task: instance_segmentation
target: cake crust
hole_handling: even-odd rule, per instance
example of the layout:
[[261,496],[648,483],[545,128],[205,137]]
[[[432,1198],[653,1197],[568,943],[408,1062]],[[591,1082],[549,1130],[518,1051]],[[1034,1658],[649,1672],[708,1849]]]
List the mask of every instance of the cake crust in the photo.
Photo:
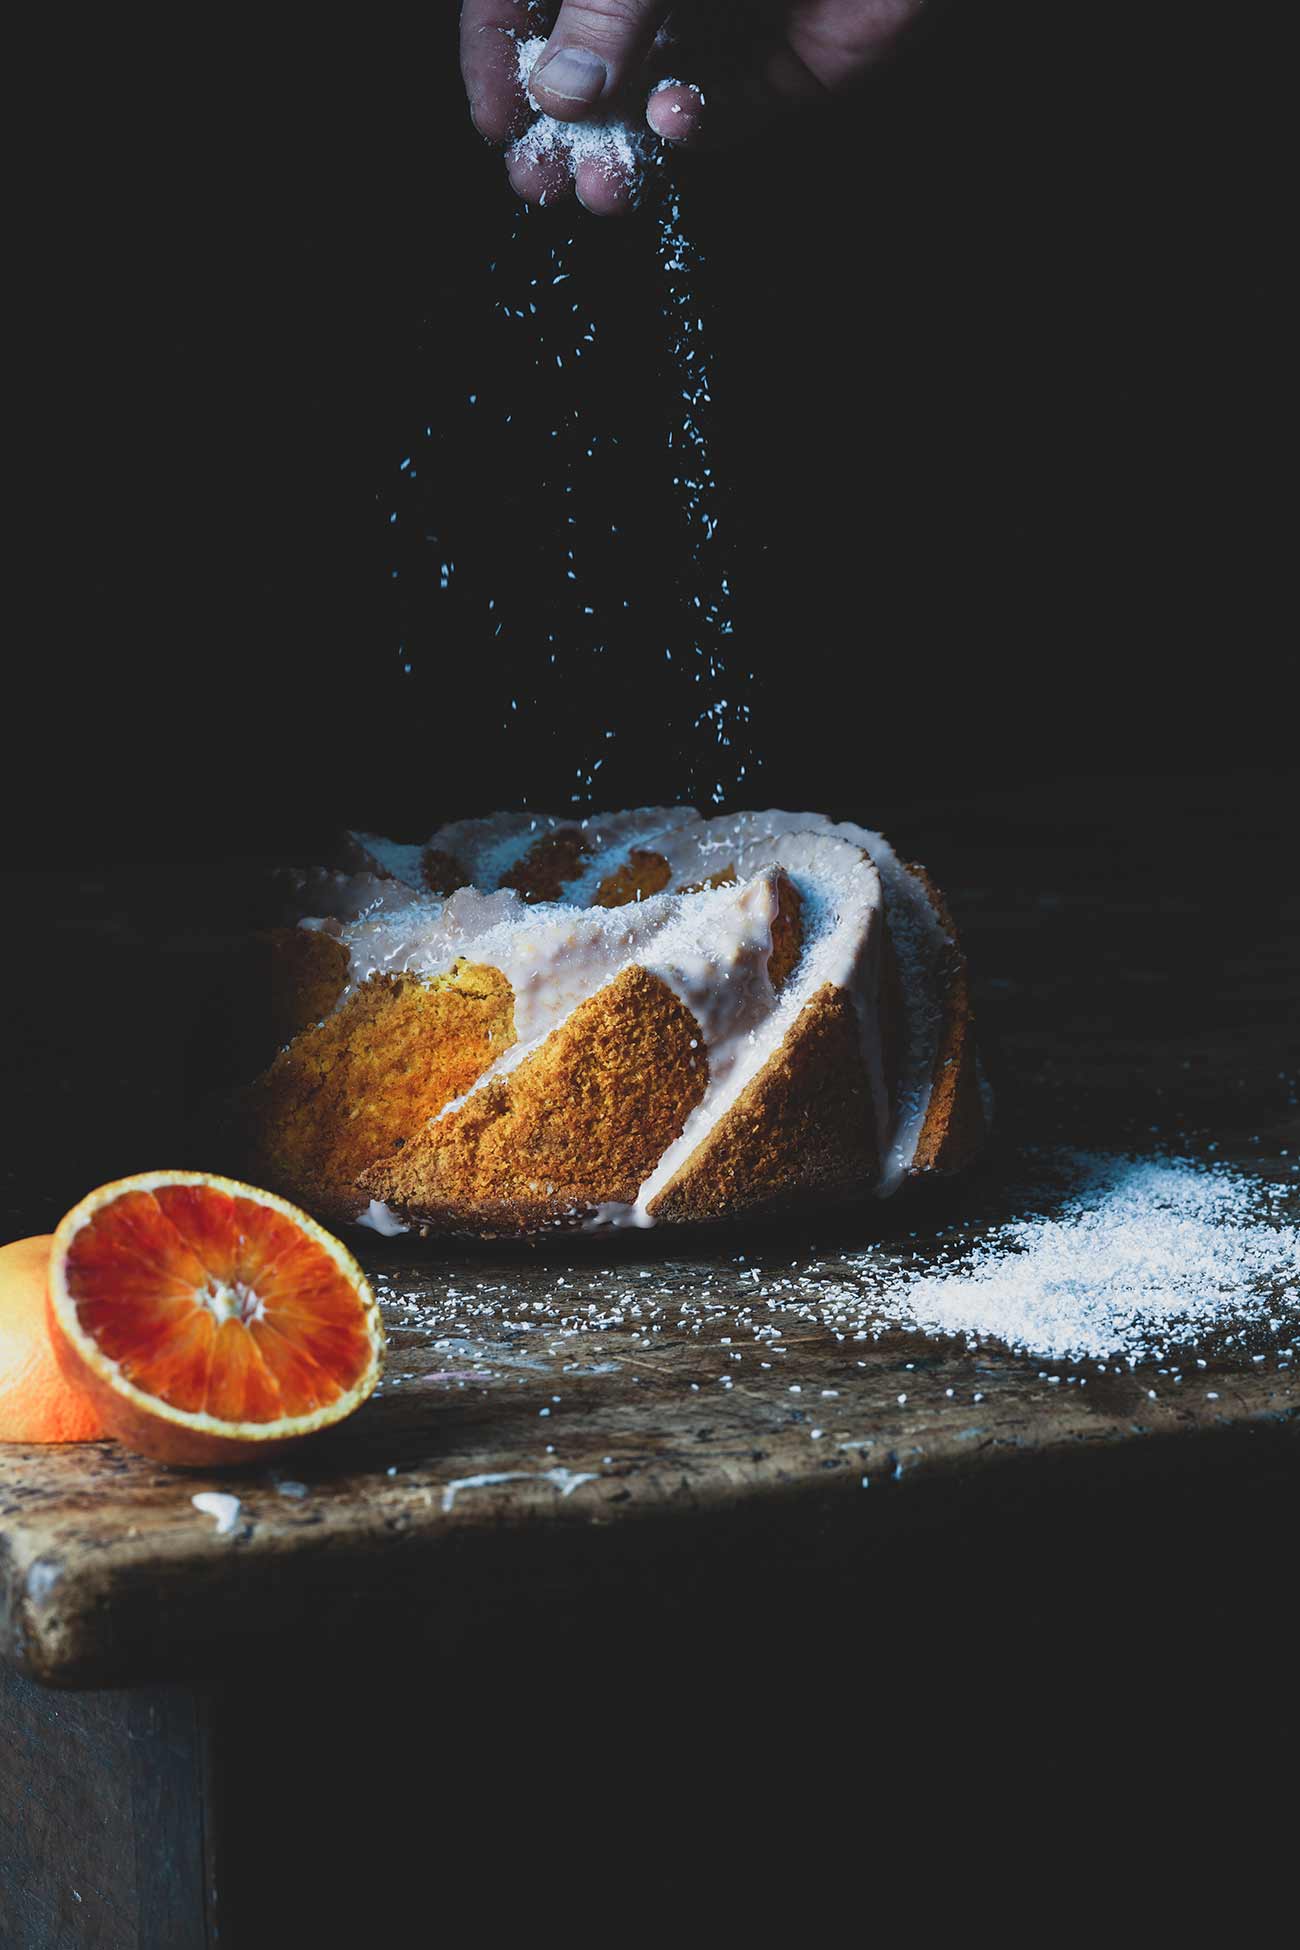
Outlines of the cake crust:
[[577,828],[563,828],[535,840],[521,860],[501,876],[499,886],[517,891],[529,903],[561,900],[565,887],[578,877],[589,849],[585,836]]
[[948,943],[935,974],[942,1000],[942,1017],[931,1080],[931,1092],[912,1167],[914,1174],[952,1175],[968,1166],[980,1151],[986,1135],[984,1110],[979,1086],[972,1003],[967,965],[945,899],[926,870],[913,862],[908,870],[924,887]]
[[278,1048],[332,1012],[346,986],[349,957],[341,942],[319,929],[276,928],[260,937],[268,954],[272,1031]]

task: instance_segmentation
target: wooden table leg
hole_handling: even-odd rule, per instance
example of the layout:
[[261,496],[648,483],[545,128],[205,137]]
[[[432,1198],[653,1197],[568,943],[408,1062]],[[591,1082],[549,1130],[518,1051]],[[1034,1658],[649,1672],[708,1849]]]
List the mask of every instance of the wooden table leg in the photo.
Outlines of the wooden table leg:
[[46,1690],[0,1663],[0,1944],[20,1950],[211,1950],[217,1939],[206,1709],[201,1694],[181,1686],[80,1693]]

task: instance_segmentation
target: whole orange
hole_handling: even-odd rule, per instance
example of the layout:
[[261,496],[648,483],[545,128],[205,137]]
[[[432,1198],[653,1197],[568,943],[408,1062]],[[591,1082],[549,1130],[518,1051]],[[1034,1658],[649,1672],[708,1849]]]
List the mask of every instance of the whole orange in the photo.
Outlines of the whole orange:
[[52,1347],[46,1321],[46,1291],[52,1236],[46,1235],[19,1240],[0,1247],[0,1441],[28,1443],[62,1443],[95,1440],[107,1434],[99,1414],[84,1392],[63,1376]]

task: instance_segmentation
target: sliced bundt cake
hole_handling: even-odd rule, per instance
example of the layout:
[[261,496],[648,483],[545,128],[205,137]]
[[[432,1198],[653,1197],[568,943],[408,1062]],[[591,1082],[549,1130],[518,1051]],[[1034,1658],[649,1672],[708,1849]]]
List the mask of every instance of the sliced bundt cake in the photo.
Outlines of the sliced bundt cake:
[[341,871],[303,878],[299,926],[274,935],[276,1021],[297,1028],[242,1102],[247,1170],[333,1220],[487,1235],[718,1219],[893,1193],[911,1175],[958,1170],[978,1151],[985,1129],[964,963],[942,900],[922,870],[904,866],[879,834],[810,814],[760,813],[709,819],[681,806],[567,821],[524,813],[447,824],[420,847],[352,834]]

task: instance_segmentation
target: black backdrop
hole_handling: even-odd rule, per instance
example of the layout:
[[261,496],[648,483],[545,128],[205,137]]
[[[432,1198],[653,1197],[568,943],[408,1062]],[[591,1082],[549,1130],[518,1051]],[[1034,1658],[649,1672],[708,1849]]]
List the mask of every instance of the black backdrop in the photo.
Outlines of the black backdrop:
[[[22,721],[49,786],[13,813],[40,833],[37,860],[320,851],[339,820],[422,836],[438,818],[520,802],[566,811],[575,785],[608,805],[699,796],[720,776],[732,800],[859,809],[1036,775],[1184,772],[1286,764],[1291,734],[1277,685],[1288,631],[1280,478],[1285,268],[1278,47],[1264,10],[1045,7],[1022,0],[948,0],[925,36],[859,99],[745,153],[680,165],[713,364],[712,448],[723,516],[715,557],[734,589],[733,693],[752,707],[749,753],[718,754],[664,648],[683,644],[686,557],[664,440],[672,405],[651,214],[614,226],[561,210],[525,218],[466,116],[455,67],[455,9],[310,30],[185,23],[165,36],[92,25],[61,58],[60,110],[27,165],[58,205],[24,296],[39,342],[18,377],[41,414],[38,623],[11,660],[38,713]],[[556,251],[572,275],[561,290],[597,328],[577,382],[556,287],[546,283],[538,318],[506,319],[500,303],[537,297]],[[574,778],[610,728],[594,789]],[[581,593],[564,575],[568,547],[581,554]]]
[[[681,537],[663,476],[669,385],[648,234],[551,213],[524,223],[459,98],[451,5],[411,23],[313,16],[310,32],[193,13],[146,31],[105,15],[83,18],[38,73],[15,62],[12,93],[50,92],[9,187],[36,229],[35,267],[8,295],[33,328],[10,383],[38,420],[37,455],[20,479],[36,600],[12,612],[1,719],[9,854],[21,866],[324,850],[339,820],[420,836],[443,816],[529,800],[561,811],[594,731],[614,727],[606,803],[676,798],[715,769],[661,651],[680,610]],[[1284,9],[949,0],[924,41],[833,121],[689,171],[714,360],[714,443],[735,601],[735,669],[753,672],[753,799],[860,810],[929,805],[899,831],[948,882],[934,804],[1037,776],[1048,821],[1064,775],[1087,774],[1099,822],[1159,801],[1167,774],[1254,771],[1288,765],[1295,733],[1282,676],[1291,653],[1285,284],[1293,232],[1281,155]],[[1277,1493],[1242,1523],[1238,1471],[1225,1469],[1209,1529],[1238,1540],[1226,1561],[1189,1544],[1185,1576],[1162,1576],[1189,1522],[1098,1500],[1092,1560],[1058,1511],[1059,1584],[1016,1530],[979,1589],[937,1553],[908,1613],[947,1631],[956,1591],[975,1591],[959,1640],[892,1641],[874,1592],[855,1646],[897,1681],[861,1752],[921,1757],[929,1797],[947,1755],[986,1768],[991,1731],[1056,1820],[1061,1784],[1078,1783],[1114,1857],[1116,1756],[1139,1755],[1143,1822],[1195,1791],[1221,1820],[1255,1806],[1272,1706],[1204,1676],[1252,1672],[1277,1638]],[[47,1223],[86,1186],[158,1154],[168,1067],[138,1064],[187,1006],[124,930],[109,989],[58,957],[16,1010],[17,1103],[43,1105],[47,1129],[18,1120],[25,1163],[7,1193],[15,1232]],[[1136,1069],[1124,1130],[1153,1099],[1140,1052],[1173,1033],[1236,1093],[1225,1121],[1242,1130],[1240,998],[1283,1016],[1270,910],[1280,847],[1261,864],[1254,821],[1235,821],[1250,857],[1233,901],[1186,854],[1172,878],[1170,958],[1191,943],[1178,990],[1127,986],[1070,1034],[1126,1032]],[[610,623],[601,656],[563,583],[563,518],[549,436],[570,375],[539,357],[557,312],[535,327],[492,310],[573,234],[571,283],[600,329],[582,370],[584,423],[624,441],[584,483],[584,578]],[[885,1696],[835,1657],[801,1595],[794,1646],[774,1676],[827,1678],[741,1787],[744,1819],[810,1728],[859,1727]],[[984,1052],[1019,1023],[1032,1069],[1061,1008],[1052,911],[1036,954],[970,932],[976,967],[1017,977],[980,994]],[[719,1806],[730,1784],[713,1668],[695,1684],[655,1645],[624,1668],[684,1686],[661,1722],[698,1743]],[[1128,903],[1169,866],[1152,840],[1112,857]],[[1015,1149],[1035,1128],[1014,1065],[993,1063]],[[492,1753],[453,1713],[443,1749]],[[458,1698],[521,1700],[493,1674]],[[1177,1610],[1204,1559],[1206,1606]],[[1105,971],[1119,952],[1098,926],[1092,955]],[[1032,856],[1040,836],[1017,831],[1007,858]]]

